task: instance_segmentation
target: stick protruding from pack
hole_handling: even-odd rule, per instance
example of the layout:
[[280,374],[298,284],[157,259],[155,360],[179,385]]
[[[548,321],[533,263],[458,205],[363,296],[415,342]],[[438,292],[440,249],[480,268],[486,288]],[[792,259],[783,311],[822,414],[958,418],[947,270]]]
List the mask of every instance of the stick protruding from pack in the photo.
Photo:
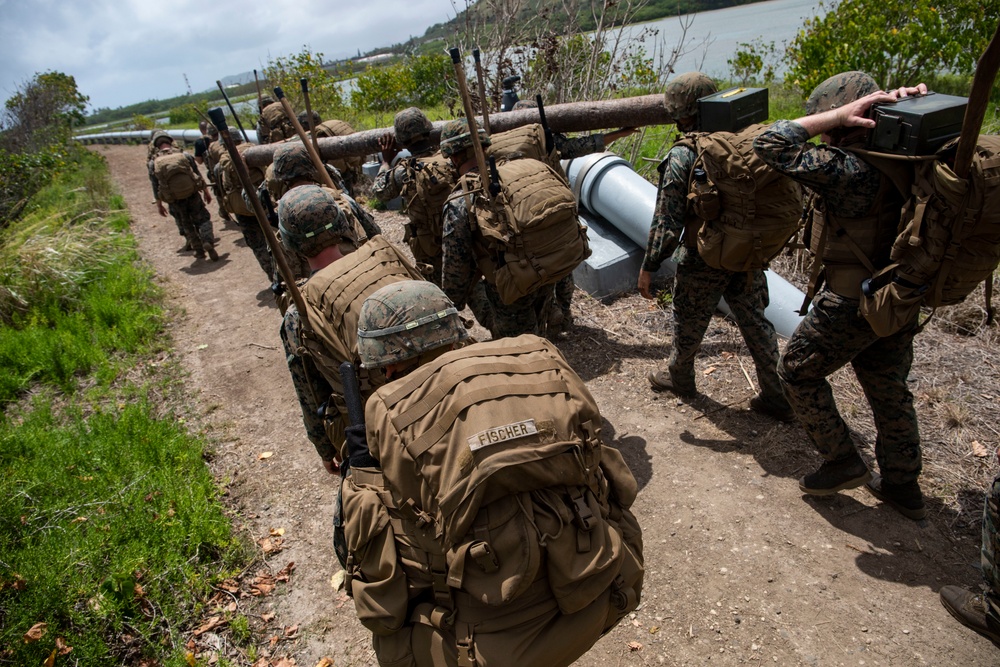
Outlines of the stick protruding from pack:
[[482,115],[484,128],[488,134],[492,134],[489,117],[488,103],[488,99],[480,56],[480,49],[477,47],[472,50],[473,57],[475,64]]
[[290,103],[287,99],[282,88],[279,86],[274,88],[274,93],[280,104],[281,104],[286,116],[295,129],[318,173],[318,176],[324,185],[335,191],[339,192],[340,190],[334,183],[315,147],[306,134],[301,124],[300,124]]
[[[479,172],[481,178],[487,178],[488,174],[484,151],[478,135],[478,127],[469,94],[460,51],[457,47],[451,47],[449,51],[454,67],[466,115],[469,130]],[[487,194],[492,204],[492,196]]]
[[[235,110],[220,80],[217,80],[217,85],[242,135],[245,142],[249,143],[248,135],[243,127],[238,115]],[[217,122],[216,125],[218,127]]]

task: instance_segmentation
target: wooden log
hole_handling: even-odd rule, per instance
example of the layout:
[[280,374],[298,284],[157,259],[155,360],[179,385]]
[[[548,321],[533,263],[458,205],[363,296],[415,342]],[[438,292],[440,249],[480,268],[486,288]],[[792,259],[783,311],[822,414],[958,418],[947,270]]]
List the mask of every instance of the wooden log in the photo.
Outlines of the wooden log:
[[[673,123],[664,111],[662,95],[648,95],[636,97],[599,101],[586,101],[554,105],[545,107],[546,118],[551,129],[557,132],[576,132]],[[379,152],[378,141],[385,133],[394,133],[393,127],[357,132],[348,136],[322,138],[318,140],[321,157],[326,160],[369,155]],[[491,128],[495,134],[540,121],[537,108],[514,111],[490,115]],[[243,154],[248,165],[261,167],[271,163],[277,143],[248,148]],[[431,137],[433,143],[438,143],[441,129],[449,121],[436,121]],[[477,122],[481,122],[481,117],[477,117]]]

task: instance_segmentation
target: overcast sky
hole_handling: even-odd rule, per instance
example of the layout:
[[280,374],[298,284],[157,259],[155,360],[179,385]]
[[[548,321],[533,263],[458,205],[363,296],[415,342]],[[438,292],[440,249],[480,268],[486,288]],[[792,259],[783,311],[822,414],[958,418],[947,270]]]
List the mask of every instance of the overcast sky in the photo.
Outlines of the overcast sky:
[[304,45],[332,60],[421,36],[429,26],[454,18],[456,6],[464,8],[464,0],[419,0],[169,0],[0,0],[0,94],[4,100],[37,72],[55,70],[74,76],[80,91],[90,97],[91,110],[103,107],[114,108],[151,99],[168,98],[186,93],[185,73],[194,93],[214,88],[217,79],[261,68],[271,58],[299,53]]

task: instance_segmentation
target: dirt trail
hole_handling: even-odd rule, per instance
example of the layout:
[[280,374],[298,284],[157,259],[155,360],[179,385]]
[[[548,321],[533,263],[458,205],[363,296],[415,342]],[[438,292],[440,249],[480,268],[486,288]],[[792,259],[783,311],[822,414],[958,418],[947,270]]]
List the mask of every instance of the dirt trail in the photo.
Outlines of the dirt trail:
[[[936,502],[923,525],[907,521],[860,489],[823,500],[803,498],[794,481],[817,464],[801,429],[757,417],[725,399],[743,379],[734,357],[737,339],[722,333],[704,351],[730,370],[712,375],[709,396],[689,405],[649,393],[643,377],[662,350],[654,346],[622,343],[592,313],[583,297],[575,331],[559,345],[590,386],[606,419],[605,436],[623,452],[642,487],[634,510],[644,531],[647,570],[643,605],[579,661],[580,665],[942,665],[986,666],[1000,664],[1000,653],[988,642],[955,623],[939,603],[937,591],[945,584],[977,585],[978,541],[965,530],[954,530],[954,514]],[[352,602],[330,584],[338,568],[332,549],[330,524],[334,486],[304,434],[278,335],[279,316],[264,276],[235,226],[216,224],[221,262],[212,263],[176,252],[183,244],[171,219],[157,216],[143,164],[144,147],[110,146],[93,149],[105,156],[129,207],[142,256],[152,265],[178,313],[169,330],[187,378],[193,408],[214,445],[213,468],[229,489],[230,502],[260,540],[273,529],[284,529],[284,550],[266,559],[274,573],[294,561],[294,572],[267,601],[275,615],[265,636],[283,635],[283,628],[298,626],[298,632],[269,649],[273,656],[293,656],[299,666],[313,667],[322,656],[330,656],[338,667],[375,664],[368,633],[355,619]],[[400,242],[398,214],[381,212],[378,218],[392,241]]]

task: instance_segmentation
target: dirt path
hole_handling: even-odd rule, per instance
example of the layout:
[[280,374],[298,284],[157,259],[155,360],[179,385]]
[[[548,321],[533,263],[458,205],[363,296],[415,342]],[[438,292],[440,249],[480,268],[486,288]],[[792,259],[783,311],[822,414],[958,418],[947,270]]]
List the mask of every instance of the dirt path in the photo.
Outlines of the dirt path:
[[[737,339],[722,322],[713,327],[705,346],[704,389],[709,396],[689,405],[651,394],[642,379],[663,349],[615,334],[606,320],[610,309],[582,297],[575,331],[560,346],[591,388],[607,421],[605,435],[623,452],[642,488],[634,510],[643,528],[647,569],[643,605],[579,661],[579,665],[963,665],[969,667],[1000,664],[1000,654],[990,643],[956,624],[938,602],[938,588],[949,583],[977,585],[978,540],[968,528],[955,529],[956,514],[937,501],[924,525],[905,520],[860,489],[821,501],[802,497],[794,481],[817,463],[799,427],[780,425],[746,412],[745,405],[724,405],[746,391]],[[275,615],[264,635],[283,637],[267,651],[273,656],[292,656],[298,665],[313,667],[322,656],[330,656],[338,667],[375,664],[367,631],[356,621],[351,600],[330,585],[338,567],[332,550],[330,522],[334,485],[305,436],[278,338],[279,314],[267,289],[267,282],[235,227],[216,225],[222,262],[211,263],[176,252],[183,244],[171,219],[157,216],[142,163],[145,147],[109,146],[94,149],[104,155],[132,213],[141,254],[153,265],[178,314],[170,326],[176,352],[187,372],[192,405],[215,448],[213,467],[229,490],[231,504],[259,540],[283,528],[283,550],[266,558],[274,573],[294,561],[293,574],[265,603]],[[399,242],[399,215],[385,212],[379,218],[390,239]],[[633,301],[613,308],[643,309]],[[651,315],[651,326],[663,326]]]

